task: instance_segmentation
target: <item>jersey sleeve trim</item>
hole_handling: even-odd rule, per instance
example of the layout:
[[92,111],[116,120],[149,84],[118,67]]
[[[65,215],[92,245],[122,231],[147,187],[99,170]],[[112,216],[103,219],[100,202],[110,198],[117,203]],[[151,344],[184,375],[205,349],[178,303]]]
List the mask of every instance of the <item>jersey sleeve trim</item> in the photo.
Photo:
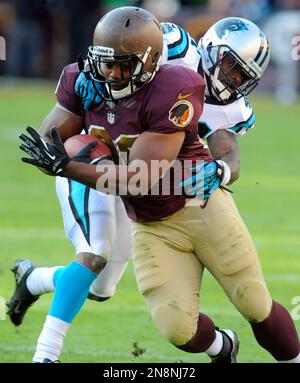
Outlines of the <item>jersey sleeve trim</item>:
[[254,126],[255,119],[256,117],[254,112],[252,112],[251,116],[245,121],[240,122],[233,126],[227,129],[229,130],[236,134],[237,134],[243,129],[247,130]]
[[184,57],[189,47],[189,40],[187,32],[182,29],[183,28],[178,27],[178,28],[180,32],[180,39],[173,43],[168,45],[168,60],[173,60]]
[[205,139],[213,132],[213,129],[211,129],[207,122],[199,120],[198,125],[198,133],[200,138]]

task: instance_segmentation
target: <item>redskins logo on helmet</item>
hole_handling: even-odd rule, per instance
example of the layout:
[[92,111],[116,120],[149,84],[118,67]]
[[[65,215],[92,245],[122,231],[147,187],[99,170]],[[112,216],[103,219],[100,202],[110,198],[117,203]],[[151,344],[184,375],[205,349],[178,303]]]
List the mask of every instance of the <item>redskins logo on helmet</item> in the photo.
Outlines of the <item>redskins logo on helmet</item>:
[[[93,45],[88,50],[88,61],[93,80],[101,82],[105,84],[109,95],[108,99],[119,99],[130,95],[152,80],[160,65],[163,46],[163,37],[161,27],[157,19],[149,12],[140,8],[127,6],[114,9],[105,15],[98,23],[94,32]],[[104,69],[110,66],[118,66],[120,75],[119,78],[113,78],[106,75]]]

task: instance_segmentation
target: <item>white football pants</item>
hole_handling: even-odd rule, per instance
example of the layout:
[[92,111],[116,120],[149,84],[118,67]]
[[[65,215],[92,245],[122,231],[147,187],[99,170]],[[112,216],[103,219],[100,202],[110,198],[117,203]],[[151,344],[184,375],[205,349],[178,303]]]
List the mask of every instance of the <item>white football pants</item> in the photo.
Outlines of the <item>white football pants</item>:
[[83,252],[86,252],[105,257],[108,260],[106,265],[92,285],[90,291],[94,294],[101,297],[110,297],[115,293],[116,287],[124,272],[131,256],[131,225],[121,198],[117,196],[107,195],[97,191],[75,181],[60,177],[56,177],[56,190],[61,206],[65,233],[75,249],[76,255]]

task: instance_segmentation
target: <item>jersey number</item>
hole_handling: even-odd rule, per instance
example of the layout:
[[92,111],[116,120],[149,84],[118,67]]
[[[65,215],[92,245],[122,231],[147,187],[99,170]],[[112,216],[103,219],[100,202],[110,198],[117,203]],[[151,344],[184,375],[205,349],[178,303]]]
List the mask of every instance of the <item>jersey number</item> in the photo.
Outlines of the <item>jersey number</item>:
[[108,145],[112,152],[113,158],[115,164],[128,164],[129,158],[130,150],[134,142],[139,135],[127,135],[121,134],[117,139],[113,140],[109,135],[106,130],[102,127],[94,125],[91,125],[89,129],[89,134],[99,138],[105,142],[107,146]]

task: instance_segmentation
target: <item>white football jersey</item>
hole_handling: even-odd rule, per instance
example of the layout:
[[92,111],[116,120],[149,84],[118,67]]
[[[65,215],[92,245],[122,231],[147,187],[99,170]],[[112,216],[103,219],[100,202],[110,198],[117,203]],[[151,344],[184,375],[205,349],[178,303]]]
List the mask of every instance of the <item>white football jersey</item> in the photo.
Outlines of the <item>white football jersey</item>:
[[[221,129],[226,129],[236,135],[242,136],[251,128],[254,126],[255,116],[251,105],[245,96],[229,104],[223,104],[216,99],[211,97],[206,97],[202,114],[199,121],[199,136],[205,139],[215,131]],[[162,64],[181,65],[189,68],[201,73],[201,65],[199,65],[201,58],[201,53],[194,39],[182,28],[173,23],[161,23],[163,34],[163,40],[164,42],[162,58]]]

